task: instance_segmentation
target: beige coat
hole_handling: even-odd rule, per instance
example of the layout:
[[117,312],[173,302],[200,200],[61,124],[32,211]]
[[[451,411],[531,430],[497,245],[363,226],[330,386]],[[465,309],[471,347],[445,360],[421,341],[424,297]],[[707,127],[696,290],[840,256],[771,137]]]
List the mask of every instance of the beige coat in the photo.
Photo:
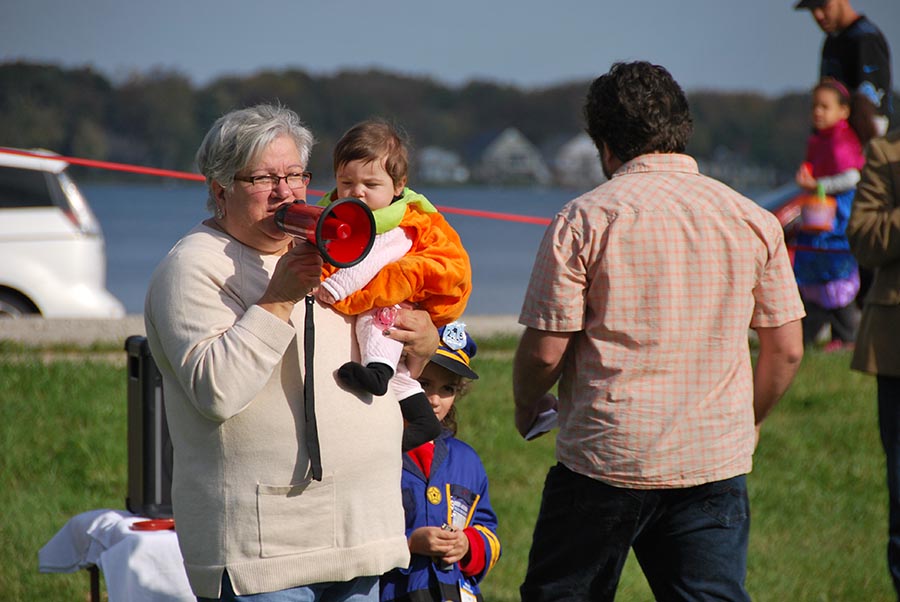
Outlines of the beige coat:
[[846,232],[853,252],[860,265],[874,270],[874,280],[867,294],[851,367],[856,370],[885,376],[900,377],[900,130],[895,130],[884,137],[872,140],[867,149],[867,160],[862,172]]
[[351,320],[318,304],[314,305],[316,411],[323,466],[323,480],[311,481],[305,437],[303,351],[305,303],[297,304],[289,325],[254,304],[266,288],[279,257],[260,253],[215,230],[199,225],[176,245],[155,271],[148,290],[145,315],[148,341],[163,378],[166,412],[174,450],[172,498],[179,543],[192,590],[199,597],[219,597],[223,570],[227,570],[237,595],[252,594],[323,582],[343,582],[358,576],[376,576],[409,562],[400,487],[402,419],[396,399],[390,393],[380,397],[352,394],[339,386],[333,374],[343,362],[358,358]]

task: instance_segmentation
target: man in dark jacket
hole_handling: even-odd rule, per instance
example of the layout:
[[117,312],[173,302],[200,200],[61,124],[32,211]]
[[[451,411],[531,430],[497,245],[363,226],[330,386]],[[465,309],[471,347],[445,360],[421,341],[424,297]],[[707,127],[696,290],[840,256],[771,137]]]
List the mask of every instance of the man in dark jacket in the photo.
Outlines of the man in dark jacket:
[[864,146],[872,137],[884,135],[887,131],[892,108],[890,49],[882,32],[866,16],[855,11],[848,0],[802,0],[795,5],[797,10],[808,9],[819,26],[826,35],[821,54],[820,77],[832,77],[844,83],[852,95],[851,123]]

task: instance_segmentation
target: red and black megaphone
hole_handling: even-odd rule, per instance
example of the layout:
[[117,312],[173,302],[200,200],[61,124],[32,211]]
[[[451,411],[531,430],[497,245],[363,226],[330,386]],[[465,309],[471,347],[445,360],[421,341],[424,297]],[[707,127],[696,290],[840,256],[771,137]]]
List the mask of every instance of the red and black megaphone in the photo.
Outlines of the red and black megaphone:
[[284,232],[315,245],[325,260],[332,265],[341,268],[349,267],[358,263],[368,255],[374,243],[375,229],[374,217],[368,206],[357,198],[341,198],[325,207],[307,204],[299,200],[278,209],[275,214],[275,223]]

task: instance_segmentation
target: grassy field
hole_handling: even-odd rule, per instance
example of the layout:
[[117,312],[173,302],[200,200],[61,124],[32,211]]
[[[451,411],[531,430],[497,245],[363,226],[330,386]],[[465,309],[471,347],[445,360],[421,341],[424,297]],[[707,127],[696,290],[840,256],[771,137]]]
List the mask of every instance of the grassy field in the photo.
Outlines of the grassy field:
[[[874,379],[849,371],[847,353],[827,354],[808,351],[796,383],[765,425],[749,481],[752,517],[748,588],[755,601],[887,601],[893,598],[885,566],[886,495],[883,475],[884,463],[878,442]],[[0,555],[0,591],[6,600],[84,601],[89,590],[87,574],[39,574],[36,553],[71,516],[92,508],[124,508],[127,479],[126,426],[126,380],[123,353],[119,347],[105,351],[122,355],[122,362],[96,359],[103,350],[52,356],[0,342]],[[474,365],[482,377],[460,404],[460,436],[475,446],[483,458],[491,481],[492,502],[499,516],[504,555],[484,584],[485,598],[493,602],[518,600],[517,588],[523,576],[543,479],[553,460],[553,439],[549,436],[526,444],[512,428],[511,376],[512,338],[482,341]],[[653,599],[634,559],[627,564],[617,600],[646,601]]]

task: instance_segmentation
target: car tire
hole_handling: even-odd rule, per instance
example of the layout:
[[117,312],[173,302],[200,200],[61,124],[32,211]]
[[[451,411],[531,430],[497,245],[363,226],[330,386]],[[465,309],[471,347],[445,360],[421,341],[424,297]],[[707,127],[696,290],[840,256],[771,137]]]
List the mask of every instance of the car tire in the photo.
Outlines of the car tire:
[[26,298],[15,292],[7,290],[0,290],[0,319],[13,318],[17,318],[29,315],[41,314],[37,308]]

